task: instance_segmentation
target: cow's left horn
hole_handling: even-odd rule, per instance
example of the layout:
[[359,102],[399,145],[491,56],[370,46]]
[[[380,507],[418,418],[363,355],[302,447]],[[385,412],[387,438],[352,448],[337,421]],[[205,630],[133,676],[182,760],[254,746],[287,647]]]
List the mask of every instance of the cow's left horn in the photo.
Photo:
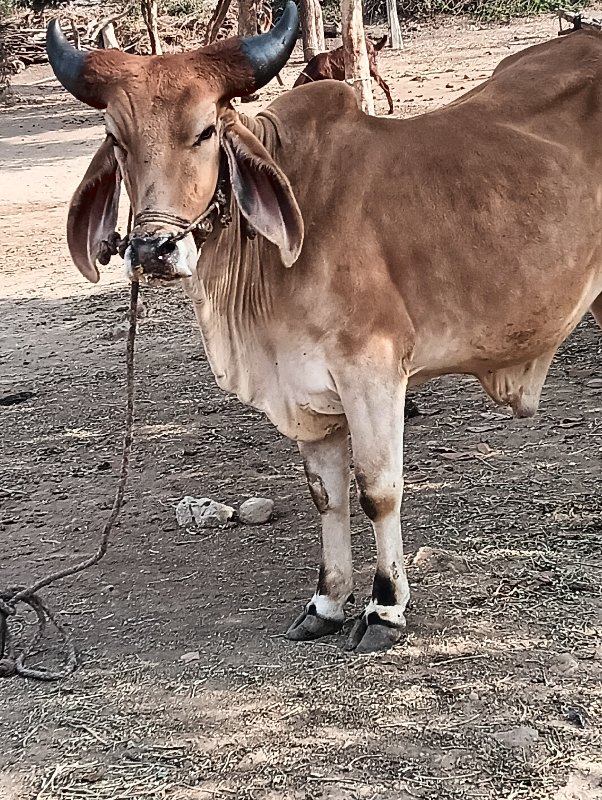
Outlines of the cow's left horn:
[[57,19],[53,19],[49,24],[46,36],[46,49],[50,64],[58,81],[77,99],[89,105],[99,108],[103,107],[97,92],[91,91],[84,78],[84,72],[88,55],[72,46],[63,33]]
[[280,19],[273,29],[267,33],[242,39],[240,43],[240,50],[245,57],[254,74],[255,82],[254,88],[258,89],[264,86],[279,73],[286,63],[295,45],[298,33],[299,19],[297,7],[294,1],[288,0]]

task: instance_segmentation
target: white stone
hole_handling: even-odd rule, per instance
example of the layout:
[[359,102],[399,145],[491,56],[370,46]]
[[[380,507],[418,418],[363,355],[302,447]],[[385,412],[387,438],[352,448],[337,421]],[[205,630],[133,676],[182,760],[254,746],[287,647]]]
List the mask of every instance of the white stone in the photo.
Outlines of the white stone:
[[274,507],[274,502],[266,498],[250,498],[241,504],[238,514],[240,521],[244,524],[249,524],[254,525],[267,523],[272,515]]
[[176,518],[179,525],[185,527],[193,525],[204,528],[217,527],[226,523],[233,517],[234,512],[233,508],[208,498],[196,498],[189,496],[185,496],[178,504],[176,508]]
[[180,660],[185,663],[189,663],[200,660],[200,651],[191,651],[185,653],[180,656]]
[[568,652],[564,652],[557,655],[551,662],[551,669],[562,677],[569,677],[577,671],[579,667],[579,663],[577,659]]

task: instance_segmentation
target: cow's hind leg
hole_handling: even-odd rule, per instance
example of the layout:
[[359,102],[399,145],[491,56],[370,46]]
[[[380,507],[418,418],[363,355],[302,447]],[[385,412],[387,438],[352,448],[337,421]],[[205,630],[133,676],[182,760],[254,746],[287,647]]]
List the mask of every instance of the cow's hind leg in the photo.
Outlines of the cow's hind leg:
[[344,621],[344,607],[352,592],[353,584],[350,532],[349,490],[350,480],[350,464],[347,428],[331,433],[325,440],[314,443],[300,443],[299,447],[303,460],[310,492],[321,517],[322,529],[322,558],[316,592],[304,610],[287,631],[287,638],[294,640],[308,640],[339,631]]
[[351,433],[356,476],[361,506],[373,525],[377,549],[377,561],[371,599],[363,615],[356,623],[350,635],[347,648],[363,653],[387,649],[402,639],[405,629],[404,612],[409,599],[409,587],[405,571],[400,516],[403,487],[403,449],[404,405],[406,381],[397,374],[380,381],[376,379],[363,386],[358,383],[349,387],[349,394],[341,393]]
[[382,90],[385,94],[387,99],[389,108],[388,113],[389,115],[394,113],[394,107],[392,98],[391,93],[389,87],[382,77],[378,74],[374,74],[374,78]]

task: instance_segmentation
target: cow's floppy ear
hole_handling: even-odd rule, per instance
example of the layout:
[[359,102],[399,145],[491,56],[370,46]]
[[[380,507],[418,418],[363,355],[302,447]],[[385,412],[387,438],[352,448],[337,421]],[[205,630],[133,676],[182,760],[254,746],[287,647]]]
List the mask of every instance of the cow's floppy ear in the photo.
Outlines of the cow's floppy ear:
[[279,248],[284,267],[291,267],[298,257],[302,248],[304,233],[303,219],[289,181],[257,138],[236,119],[226,125],[222,137],[222,144],[227,156],[233,192],[241,212],[255,230]]
[[101,243],[109,238],[116,228],[121,178],[112,143],[107,138],[95,154],[82,181],[72,197],[69,209],[67,225],[67,241],[71,256],[78,269],[90,282],[97,283],[100,277],[96,262],[102,247]]

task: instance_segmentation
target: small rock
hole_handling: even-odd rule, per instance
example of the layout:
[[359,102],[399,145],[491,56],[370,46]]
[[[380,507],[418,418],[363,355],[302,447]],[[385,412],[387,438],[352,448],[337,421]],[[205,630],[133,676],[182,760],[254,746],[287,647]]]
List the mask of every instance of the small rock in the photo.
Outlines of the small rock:
[[129,322],[126,320],[115,325],[106,338],[112,341],[118,341],[126,338],[128,334],[129,328]]
[[423,546],[415,554],[412,561],[412,566],[420,570],[425,573],[436,572],[441,572],[464,573],[468,571],[468,565],[465,559],[457,553],[450,552],[440,549]]
[[238,770],[247,771],[257,768],[257,767],[267,763],[269,759],[266,753],[263,749],[259,749],[259,750],[252,752],[246,754],[238,764]]
[[594,659],[597,660],[602,661],[602,644],[598,645],[597,645],[594,651]]
[[579,667],[579,662],[570,653],[566,652],[558,655],[553,661],[550,668],[559,675],[563,677],[568,677],[574,674]]
[[499,742],[504,746],[508,748],[528,747],[539,740],[539,734],[537,730],[526,726],[521,726],[516,728],[498,732],[493,734],[493,738]]
[[233,508],[208,498],[196,498],[189,496],[185,496],[178,504],[176,508],[176,518],[179,525],[183,527],[194,525],[204,528],[217,527],[226,523],[233,517],[234,512]]
[[200,651],[191,651],[181,655],[180,658],[181,661],[187,664],[196,661],[200,659]]
[[253,525],[264,524],[268,522],[272,515],[274,507],[274,502],[266,498],[250,498],[241,504],[238,514],[240,521],[244,524],[249,524]]
[[573,704],[564,708],[564,716],[567,721],[575,725],[579,728],[584,729],[587,725],[590,719],[590,717],[586,709],[582,705]]

